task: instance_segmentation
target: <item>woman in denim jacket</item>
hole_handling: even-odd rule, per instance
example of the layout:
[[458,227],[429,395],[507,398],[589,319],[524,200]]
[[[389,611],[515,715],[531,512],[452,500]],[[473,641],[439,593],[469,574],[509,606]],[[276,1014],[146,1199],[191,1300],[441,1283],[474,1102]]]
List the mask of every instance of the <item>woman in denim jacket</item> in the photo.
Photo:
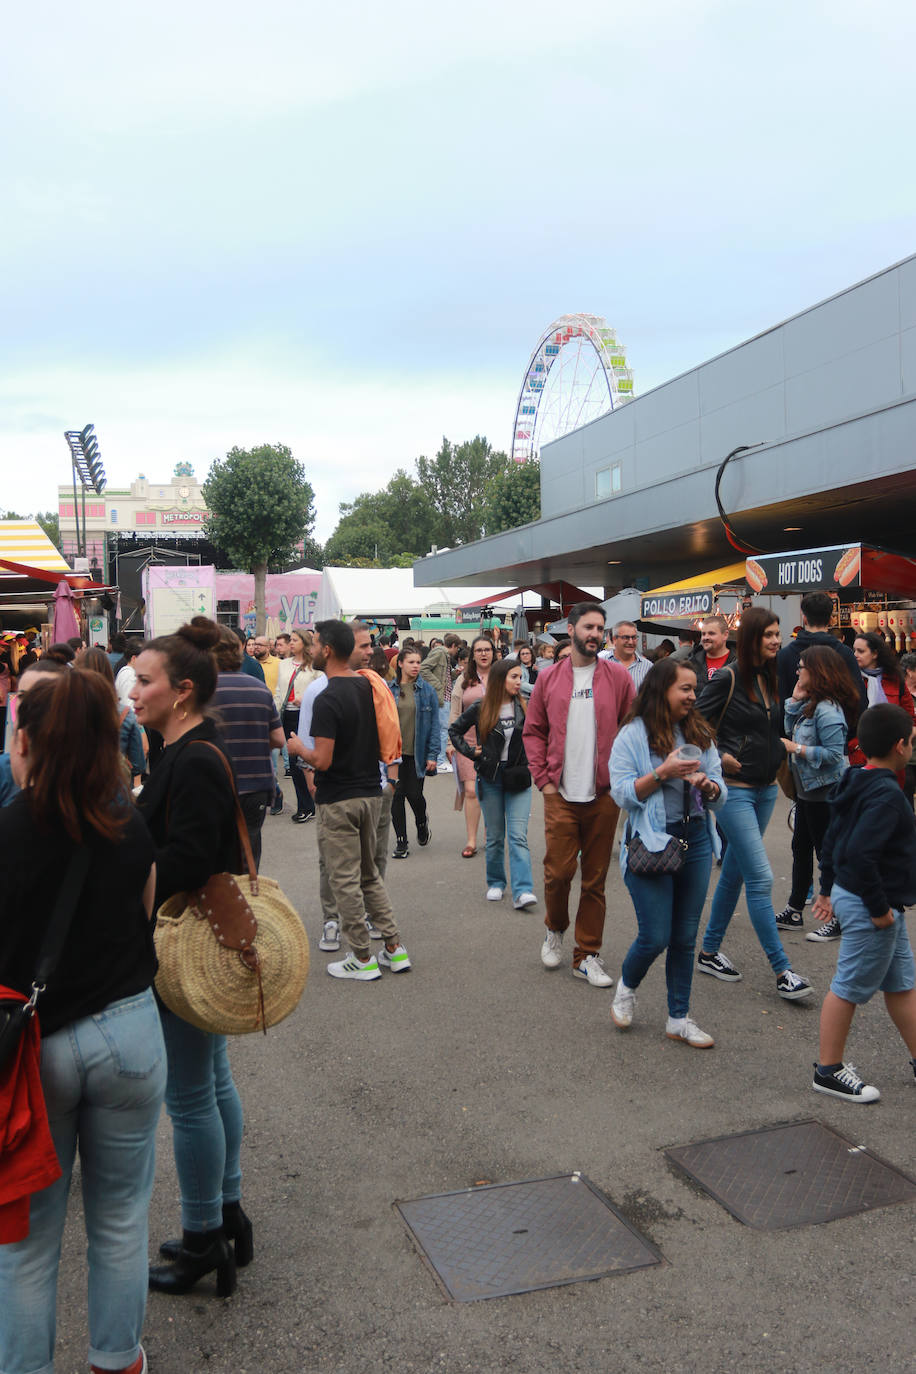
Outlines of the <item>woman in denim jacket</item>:
[[[719,852],[715,826],[707,808],[717,809],[728,798],[712,728],[695,710],[697,677],[693,667],[669,658],[657,662],[644,679],[630,717],[614,741],[610,762],[612,796],[628,817],[626,842],[621,845],[621,868],[636,911],[639,932],[625,958],[612,1007],[611,1017],[620,1030],[631,1026],[635,1007],[635,991],[658,956],[665,951],[668,1010],[666,1036],[697,1048],[711,1048],[715,1041],[688,1016],[696,936],[710,878],[713,851]],[[648,851],[659,853],[675,838],[687,844],[685,863],[676,874],[642,876],[628,869],[627,845],[635,833]],[[694,758],[682,758],[681,748],[693,745]]]
[[[827,645],[806,647],[799,661],[797,684],[784,706],[787,751],[796,791],[795,819],[792,844],[793,863],[791,892],[787,906],[775,918],[781,928],[800,929],[803,924],[802,914],[812,880],[814,853],[820,856],[821,846],[830,818],[829,793],[848,766],[847,740],[855,735],[860,699],[842,657]],[[823,941],[839,937],[839,928],[827,930],[832,921],[810,933],[808,939]]]
[[422,847],[429,843],[430,831],[423,787],[426,774],[435,774],[439,744],[438,699],[435,689],[419,675],[422,660],[419,649],[410,644],[398,654],[396,679],[388,684],[397,703],[402,737],[402,756],[392,804],[392,820],[396,837],[395,858],[406,858],[409,853],[405,803],[409,804],[416,820],[418,844]]

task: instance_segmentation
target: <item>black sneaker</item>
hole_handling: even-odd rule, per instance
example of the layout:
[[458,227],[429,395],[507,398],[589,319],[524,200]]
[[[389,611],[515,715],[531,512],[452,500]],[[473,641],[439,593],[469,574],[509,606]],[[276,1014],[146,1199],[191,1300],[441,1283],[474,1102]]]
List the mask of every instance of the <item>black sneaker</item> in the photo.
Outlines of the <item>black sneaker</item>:
[[831,917],[828,921],[817,927],[806,935],[805,940],[812,942],[830,942],[841,938],[841,931],[839,923],[836,917]]
[[853,1065],[844,1063],[837,1068],[822,1072],[815,1062],[812,1087],[816,1091],[852,1102],[867,1103],[878,1101],[881,1094],[876,1087],[866,1084],[858,1075]]
[[799,1000],[810,996],[813,991],[811,983],[804,977],[795,973],[791,969],[787,969],[777,977],[777,993],[786,1000]]
[[422,848],[429,843],[431,836],[428,820],[421,825],[418,825],[417,835],[418,843]]
[[776,914],[775,919],[777,926],[782,929],[799,929],[803,928],[803,917],[801,912],[788,904],[780,913]]
[[395,849],[393,855],[394,859],[403,859],[407,857],[409,853],[409,847],[406,839],[397,839]]
[[701,951],[698,957],[698,968],[703,972],[723,981],[730,982],[741,981],[742,975],[726,956],[718,952],[712,954]]

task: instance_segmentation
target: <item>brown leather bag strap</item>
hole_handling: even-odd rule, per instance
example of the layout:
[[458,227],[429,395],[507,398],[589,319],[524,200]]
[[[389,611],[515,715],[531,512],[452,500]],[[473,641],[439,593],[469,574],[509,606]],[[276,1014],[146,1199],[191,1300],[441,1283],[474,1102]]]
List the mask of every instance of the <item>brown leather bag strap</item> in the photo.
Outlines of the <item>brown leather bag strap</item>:
[[258,877],[248,832],[241,806],[231,765],[224,752],[211,741],[199,740],[195,743],[204,744],[218,754],[225,768],[229,779],[234,801],[237,826],[241,850],[250,880],[252,895],[258,895]]

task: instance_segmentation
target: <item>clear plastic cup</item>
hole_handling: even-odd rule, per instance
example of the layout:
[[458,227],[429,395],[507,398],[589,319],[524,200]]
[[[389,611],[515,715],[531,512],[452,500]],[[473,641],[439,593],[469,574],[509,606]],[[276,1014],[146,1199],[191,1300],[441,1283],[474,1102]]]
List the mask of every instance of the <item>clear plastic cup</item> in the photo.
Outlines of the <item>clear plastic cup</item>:
[[697,746],[689,744],[683,744],[677,749],[678,758],[683,762],[688,762],[698,764],[702,756],[702,750]]

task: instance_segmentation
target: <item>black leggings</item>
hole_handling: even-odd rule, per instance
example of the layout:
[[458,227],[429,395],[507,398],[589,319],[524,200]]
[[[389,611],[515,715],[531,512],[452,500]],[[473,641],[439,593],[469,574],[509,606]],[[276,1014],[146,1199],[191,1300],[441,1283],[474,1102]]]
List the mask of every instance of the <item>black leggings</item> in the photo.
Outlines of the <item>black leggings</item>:
[[[315,811],[315,804],[307,785],[304,771],[299,765],[300,761],[296,757],[290,755],[290,769],[297,800],[297,812],[309,815]],[[299,712],[298,707],[284,709],[282,717],[282,723],[286,740],[298,730]]]
[[792,886],[789,904],[794,910],[803,911],[813,876],[814,866],[813,862],[815,851],[819,858],[823,841],[830,819],[830,807],[827,801],[807,801],[800,798],[796,800],[792,850],[793,859],[792,874]]
[[427,810],[423,790],[425,771],[418,775],[415,764],[415,758],[410,755],[402,755],[397,782],[391,808],[392,822],[397,840],[405,841],[407,836],[405,799],[411,808],[417,824],[418,830],[426,824]]

